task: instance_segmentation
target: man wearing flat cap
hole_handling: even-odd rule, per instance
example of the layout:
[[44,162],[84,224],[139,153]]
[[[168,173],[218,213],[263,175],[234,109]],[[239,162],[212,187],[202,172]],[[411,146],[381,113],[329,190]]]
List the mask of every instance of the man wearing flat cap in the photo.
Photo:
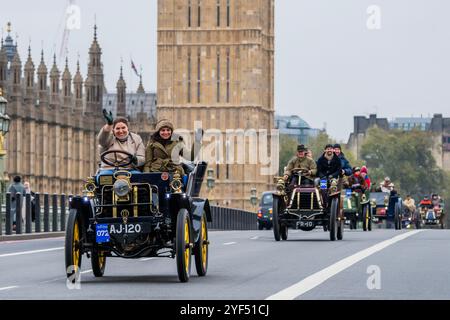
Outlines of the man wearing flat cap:
[[[314,160],[311,159],[306,156],[307,148],[302,144],[297,146],[297,155],[291,159],[288,163],[284,173],[284,180],[287,181],[291,177],[293,173],[293,169],[300,169],[305,172],[304,176],[303,176],[301,184],[309,184],[313,185],[313,181],[315,176],[317,172],[317,166]],[[299,181],[292,181],[291,184],[297,184]]]

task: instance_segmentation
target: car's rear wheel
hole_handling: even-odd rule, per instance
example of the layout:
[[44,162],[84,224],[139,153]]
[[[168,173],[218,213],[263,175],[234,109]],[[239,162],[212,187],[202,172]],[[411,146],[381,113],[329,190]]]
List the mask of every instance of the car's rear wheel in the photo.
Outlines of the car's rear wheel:
[[189,282],[191,263],[192,250],[191,235],[191,222],[188,211],[185,209],[180,209],[177,216],[176,241],[176,258],[178,277],[181,282]]
[[106,263],[106,256],[104,252],[97,250],[99,249],[94,249],[91,254],[91,264],[94,276],[97,277],[102,277],[104,274]]
[[77,281],[80,273],[80,269],[82,260],[81,224],[79,220],[79,216],[77,210],[71,209],[69,213],[67,224],[65,240],[65,259],[66,273],[67,277],[73,284]]
[[369,206],[367,205],[363,205],[362,211],[363,223],[363,231],[370,231],[369,229],[370,219],[371,221],[370,217]]
[[338,204],[338,199],[336,198],[335,197],[332,201],[330,211],[330,218],[329,223],[330,239],[331,241],[335,241],[337,237],[337,224]]
[[202,216],[201,223],[199,238],[194,248],[194,252],[196,269],[198,276],[202,277],[206,275],[208,266],[208,258],[209,248],[208,233],[206,216],[205,211]]
[[274,197],[273,200],[273,227],[274,237],[276,241],[280,241],[281,239],[280,232],[279,213],[279,199],[276,197]]
[[288,239],[288,226],[284,224],[280,226],[280,230],[281,238],[284,242],[285,241]]

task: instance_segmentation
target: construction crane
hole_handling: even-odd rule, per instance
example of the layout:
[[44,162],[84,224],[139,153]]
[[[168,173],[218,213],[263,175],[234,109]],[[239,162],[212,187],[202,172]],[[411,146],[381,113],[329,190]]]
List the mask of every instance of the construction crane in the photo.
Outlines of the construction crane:
[[[58,57],[58,63],[59,65],[64,61],[67,56],[68,52],[68,48],[70,33],[72,30],[76,30],[81,28],[81,22],[80,9],[76,4],[76,0],[68,0],[68,5],[65,10],[63,16],[63,23],[64,23],[62,40]],[[61,30],[61,23],[59,28]]]

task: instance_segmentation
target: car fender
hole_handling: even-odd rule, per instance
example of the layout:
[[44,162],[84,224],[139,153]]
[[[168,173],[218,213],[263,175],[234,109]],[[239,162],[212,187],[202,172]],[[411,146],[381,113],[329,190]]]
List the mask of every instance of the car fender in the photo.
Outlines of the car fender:
[[192,198],[191,206],[192,222],[194,233],[194,240],[197,241],[200,234],[201,222],[202,216],[204,211],[206,215],[207,222],[212,222],[211,210],[209,202],[207,199],[196,198]]
[[70,204],[69,205],[70,209],[75,209],[79,215],[82,226],[83,226],[82,231],[83,235],[86,235],[86,232],[89,227],[89,219],[95,217],[94,207],[93,200],[86,197],[76,196],[70,200]]

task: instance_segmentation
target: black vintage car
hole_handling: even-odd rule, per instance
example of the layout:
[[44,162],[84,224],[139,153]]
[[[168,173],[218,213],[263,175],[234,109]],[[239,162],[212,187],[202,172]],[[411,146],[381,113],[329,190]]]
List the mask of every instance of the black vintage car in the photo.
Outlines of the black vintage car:
[[370,194],[372,213],[372,219],[374,223],[379,223],[383,222],[389,223],[393,222],[396,230],[401,230],[403,227],[402,221],[403,219],[403,211],[402,198],[395,191],[391,192],[382,192],[379,191],[375,192],[371,192]]
[[[208,200],[199,198],[200,189],[206,171],[207,163],[203,162],[184,164],[186,176],[181,177],[179,173],[144,173],[120,169],[131,164],[131,155],[122,151],[107,151],[101,155],[101,160],[116,169],[102,172],[88,179],[85,186],[84,195],[72,198],[70,202],[70,211],[67,226],[65,246],[65,260],[67,276],[72,282],[76,281],[78,271],[81,265],[82,255],[86,253],[91,260],[93,273],[97,277],[103,276],[107,258],[114,257],[133,259],[148,257],[161,257],[176,258],[178,277],[181,282],[187,282],[190,276],[191,258],[194,254],[198,276],[206,276],[208,264],[208,237],[207,222],[211,222],[211,214]],[[111,163],[106,156],[111,154],[129,157],[125,162],[116,161]]]
[[345,219],[340,203],[341,199],[340,182],[336,179],[323,179],[318,183],[312,184],[303,184],[304,172],[300,169],[293,169],[293,178],[297,178],[297,183],[292,186],[288,181],[285,182],[282,178],[278,178],[277,190],[273,195],[273,226],[274,236],[276,241],[287,240],[289,228],[298,229],[305,231],[311,231],[318,226],[322,226],[325,231],[329,231],[331,241],[339,240],[343,240],[344,223]]

